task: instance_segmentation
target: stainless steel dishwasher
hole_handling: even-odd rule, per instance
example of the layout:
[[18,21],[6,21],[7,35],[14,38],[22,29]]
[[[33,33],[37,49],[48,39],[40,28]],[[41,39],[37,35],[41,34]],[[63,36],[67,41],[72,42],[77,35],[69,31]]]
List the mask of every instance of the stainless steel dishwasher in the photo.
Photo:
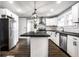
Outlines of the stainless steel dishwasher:
[[62,33],[60,33],[60,37],[59,44],[60,48],[61,48],[65,51],[67,51],[67,35]]

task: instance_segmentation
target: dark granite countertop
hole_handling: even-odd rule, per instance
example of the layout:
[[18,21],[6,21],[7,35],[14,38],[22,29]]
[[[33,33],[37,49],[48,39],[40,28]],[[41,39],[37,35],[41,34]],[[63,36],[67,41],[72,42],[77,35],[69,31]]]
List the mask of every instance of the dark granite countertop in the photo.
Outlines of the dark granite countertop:
[[63,34],[75,36],[79,37],[79,33],[69,32],[65,31],[61,31],[53,30],[48,30],[46,31],[51,31]]
[[50,35],[49,35],[45,32],[40,31],[35,33],[34,32],[30,32],[22,34],[21,36],[32,37],[50,37]]
[[79,33],[68,32],[64,31],[65,32],[57,31],[56,32],[69,35],[75,36],[79,37]]

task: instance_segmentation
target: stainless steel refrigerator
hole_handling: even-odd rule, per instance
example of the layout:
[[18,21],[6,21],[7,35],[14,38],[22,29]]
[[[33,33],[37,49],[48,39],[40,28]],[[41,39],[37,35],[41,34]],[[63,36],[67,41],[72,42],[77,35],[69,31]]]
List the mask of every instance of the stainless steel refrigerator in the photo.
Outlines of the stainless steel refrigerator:
[[14,18],[0,18],[0,51],[5,51],[9,50],[14,47],[14,41],[13,43],[14,39],[14,31],[13,28],[14,30],[13,26],[14,28],[13,23],[16,22],[12,19]]

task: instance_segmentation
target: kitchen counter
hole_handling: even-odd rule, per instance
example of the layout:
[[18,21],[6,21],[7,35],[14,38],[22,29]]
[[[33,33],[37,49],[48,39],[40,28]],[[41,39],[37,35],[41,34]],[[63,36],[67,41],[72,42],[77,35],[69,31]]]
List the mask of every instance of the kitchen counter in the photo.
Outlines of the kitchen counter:
[[34,33],[35,32],[30,32],[22,34],[21,36],[33,37],[48,37],[51,36],[46,33],[46,32],[41,31]]
[[75,36],[79,37],[79,33],[70,32],[62,31],[52,30],[48,30],[46,31],[51,31],[64,34],[69,35]]
[[75,36],[79,37],[79,33],[68,32],[64,31],[65,32],[57,31],[56,32],[69,35]]

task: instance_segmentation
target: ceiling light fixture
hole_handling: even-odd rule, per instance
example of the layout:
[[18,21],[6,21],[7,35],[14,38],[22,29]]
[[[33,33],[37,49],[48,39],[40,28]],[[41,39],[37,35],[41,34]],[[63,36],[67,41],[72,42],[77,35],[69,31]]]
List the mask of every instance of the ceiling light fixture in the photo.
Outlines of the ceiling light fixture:
[[17,11],[19,12],[23,11],[22,10],[18,8]]
[[11,4],[13,4],[15,2],[13,1],[7,1]]
[[48,16],[50,16],[49,12],[47,15]]
[[55,9],[50,9],[50,12],[53,12],[54,10]]
[[59,4],[63,1],[56,1],[57,4]]

